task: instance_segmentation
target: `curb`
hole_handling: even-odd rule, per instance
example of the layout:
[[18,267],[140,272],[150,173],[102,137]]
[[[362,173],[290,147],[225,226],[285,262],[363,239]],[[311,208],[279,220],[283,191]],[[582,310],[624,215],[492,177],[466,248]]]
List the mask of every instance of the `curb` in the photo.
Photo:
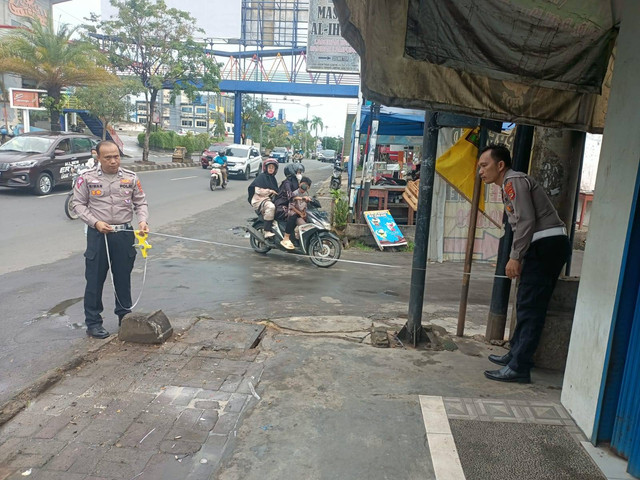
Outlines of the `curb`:
[[96,360],[100,350],[118,337],[118,334],[110,335],[109,339],[96,345],[90,345],[87,351],[84,353],[76,355],[70,360],[61,366],[52,369],[44,374],[31,384],[0,405],[0,428],[24,409],[37,397],[60,380],[67,372],[80,366],[88,362]]
[[159,170],[166,169],[181,168],[185,168],[199,166],[200,164],[195,162],[187,163],[178,163],[173,162],[169,163],[155,163],[143,164],[139,163],[125,164],[121,165],[121,167],[134,172],[139,172]]

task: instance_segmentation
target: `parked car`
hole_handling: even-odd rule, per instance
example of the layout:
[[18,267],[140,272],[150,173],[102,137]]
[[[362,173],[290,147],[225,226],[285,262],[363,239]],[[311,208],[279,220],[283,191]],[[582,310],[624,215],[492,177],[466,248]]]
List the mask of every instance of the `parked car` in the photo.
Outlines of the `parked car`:
[[290,161],[288,149],[284,147],[275,147],[271,152],[270,157],[275,159],[280,163],[286,163]]
[[72,170],[78,166],[86,163],[91,157],[91,150],[97,145],[98,139],[88,135],[73,133],[49,132],[25,133],[15,137],[0,146],[0,186],[16,188],[31,188],[36,195],[48,195],[56,185],[72,185]]
[[336,150],[327,149],[325,150],[321,150],[318,154],[318,160],[322,161],[323,162],[328,162],[332,163],[335,162],[336,156]]
[[225,143],[216,143],[212,144],[203,151],[201,155],[201,165],[203,169],[209,168],[209,164],[217,155],[219,151],[228,149],[229,144]]
[[241,176],[246,180],[248,180],[252,174],[258,174],[260,171],[262,163],[262,158],[257,148],[247,145],[233,144],[228,146],[225,152],[227,159],[227,164],[228,174],[231,175]]

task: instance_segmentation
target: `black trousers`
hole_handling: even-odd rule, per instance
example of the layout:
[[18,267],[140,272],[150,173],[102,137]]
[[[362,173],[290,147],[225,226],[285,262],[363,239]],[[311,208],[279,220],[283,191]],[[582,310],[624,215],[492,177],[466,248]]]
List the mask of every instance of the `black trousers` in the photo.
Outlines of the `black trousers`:
[[543,238],[532,243],[524,256],[522,270],[517,295],[516,312],[517,316],[517,323],[510,341],[512,358],[509,364],[510,368],[518,372],[528,372],[533,365],[532,358],[538,346],[544,325],[548,306],[559,275],[570,254],[570,245],[567,237],[563,235]]
[[105,234],[101,234],[95,228],[88,228],[87,237],[87,248],[85,252],[85,271],[86,285],[84,299],[85,321],[88,328],[102,326],[102,318],[101,314],[103,310],[102,296],[104,284],[108,270],[111,267],[116,296],[114,313],[119,317],[129,313],[132,304],[131,295],[131,282],[130,278],[136,255],[136,250],[133,246],[135,242],[135,237],[133,231],[124,231],[106,234],[108,242],[111,265],[108,264],[105,241]]
[[294,234],[297,223],[300,216],[296,214],[290,214],[286,221],[286,224],[285,233],[292,235]]

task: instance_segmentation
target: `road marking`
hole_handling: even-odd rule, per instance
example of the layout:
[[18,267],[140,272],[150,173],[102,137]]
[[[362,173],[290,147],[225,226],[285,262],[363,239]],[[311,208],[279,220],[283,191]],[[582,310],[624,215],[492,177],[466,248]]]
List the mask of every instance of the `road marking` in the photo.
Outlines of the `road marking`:
[[426,433],[434,471],[436,480],[465,480],[465,476],[460,461],[448,420],[442,397],[438,396],[427,396],[419,395],[420,406],[421,406]]
[[189,177],[183,177],[169,179],[172,181],[181,180],[196,178],[201,178],[198,176],[187,176]]
[[38,196],[39,199],[48,198],[58,196],[64,196],[69,195],[69,192],[64,192],[55,194],[42,195]]

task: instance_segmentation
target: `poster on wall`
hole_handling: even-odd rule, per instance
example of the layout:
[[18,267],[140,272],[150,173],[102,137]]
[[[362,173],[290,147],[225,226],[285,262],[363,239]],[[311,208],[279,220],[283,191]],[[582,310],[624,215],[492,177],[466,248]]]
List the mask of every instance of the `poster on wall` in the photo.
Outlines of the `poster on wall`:
[[340,23],[332,0],[309,0],[309,18],[307,52],[307,71],[312,72],[345,73],[359,73],[359,55],[341,35]]
[[367,211],[363,213],[366,221],[378,246],[381,251],[385,247],[407,246],[407,242],[395,221],[389,210],[380,210],[378,211]]

